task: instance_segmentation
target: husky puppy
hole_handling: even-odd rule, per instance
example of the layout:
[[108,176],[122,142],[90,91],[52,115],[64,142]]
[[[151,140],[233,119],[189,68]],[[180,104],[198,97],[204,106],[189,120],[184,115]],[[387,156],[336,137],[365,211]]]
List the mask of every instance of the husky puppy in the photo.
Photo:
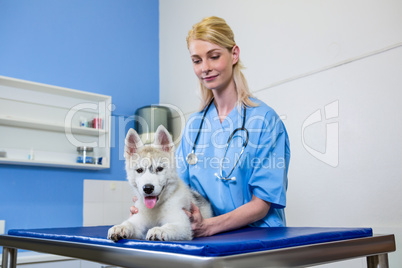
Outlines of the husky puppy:
[[212,212],[210,204],[198,193],[189,189],[179,177],[176,172],[176,165],[174,151],[174,145],[171,137],[167,130],[161,125],[158,128],[155,134],[155,140],[153,144],[144,146],[136,131],[131,128],[128,132],[125,141],[125,159],[127,178],[134,191],[134,195],[138,197],[136,204],[139,212],[131,217],[120,225],[116,225],[109,229],[108,234],[108,239],[115,241],[125,238],[130,239],[142,239],[160,241],[183,240],[192,240],[192,232],[190,220],[183,210],[183,208],[190,212],[191,202],[198,206],[203,217],[208,218],[212,216]]

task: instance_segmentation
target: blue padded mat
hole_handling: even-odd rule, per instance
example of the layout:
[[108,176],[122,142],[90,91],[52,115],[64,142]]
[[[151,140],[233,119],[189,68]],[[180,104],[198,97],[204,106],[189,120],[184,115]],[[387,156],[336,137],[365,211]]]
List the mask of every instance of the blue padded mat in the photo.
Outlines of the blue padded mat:
[[372,228],[341,228],[309,227],[288,227],[254,228],[250,227],[215,235],[210,237],[196,238],[191,241],[154,241],[132,240],[123,239],[116,243],[107,239],[107,231],[112,226],[98,226],[94,227],[54,228],[48,229],[10,230],[7,234],[16,236],[67,241],[91,244],[98,244],[119,247],[168,252],[206,257],[223,256],[267,250],[298,246],[372,236]]

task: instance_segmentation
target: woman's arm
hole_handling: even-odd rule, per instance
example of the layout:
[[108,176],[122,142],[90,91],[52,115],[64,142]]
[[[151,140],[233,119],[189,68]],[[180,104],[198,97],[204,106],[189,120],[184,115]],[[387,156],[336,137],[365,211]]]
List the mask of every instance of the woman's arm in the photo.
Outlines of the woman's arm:
[[248,225],[261,219],[266,216],[270,208],[271,204],[253,195],[252,200],[249,202],[230,212],[222,215],[206,219],[203,219],[198,208],[193,203],[192,205],[191,212],[185,211],[191,220],[193,233],[194,237],[210,236],[221,232],[228,231],[240,228]]

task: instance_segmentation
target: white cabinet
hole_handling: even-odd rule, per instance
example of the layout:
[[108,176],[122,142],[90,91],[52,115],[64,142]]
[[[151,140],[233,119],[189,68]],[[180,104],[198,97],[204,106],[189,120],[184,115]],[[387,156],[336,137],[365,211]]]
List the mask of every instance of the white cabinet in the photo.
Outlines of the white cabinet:
[[[26,165],[49,166],[69,168],[96,169],[110,168],[110,140],[111,118],[111,97],[103,95],[65,88],[0,76],[0,164],[11,164]],[[87,164],[77,163],[78,150],[76,149],[81,146],[94,147],[93,155],[94,159],[102,158],[102,164]],[[98,124],[97,129],[90,125],[94,119]]]

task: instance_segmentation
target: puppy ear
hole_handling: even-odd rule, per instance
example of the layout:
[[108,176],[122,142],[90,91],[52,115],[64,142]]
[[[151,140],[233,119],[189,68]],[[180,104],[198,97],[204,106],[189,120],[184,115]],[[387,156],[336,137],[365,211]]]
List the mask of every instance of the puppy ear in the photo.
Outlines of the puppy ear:
[[125,148],[124,157],[126,158],[131,155],[137,152],[138,150],[139,149],[144,146],[142,140],[134,129],[130,128],[126,136],[125,143]]
[[154,145],[159,148],[166,152],[170,152],[174,151],[174,144],[172,140],[172,138],[170,134],[167,130],[163,125],[160,125],[157,129],[155,133],[155,136]]

